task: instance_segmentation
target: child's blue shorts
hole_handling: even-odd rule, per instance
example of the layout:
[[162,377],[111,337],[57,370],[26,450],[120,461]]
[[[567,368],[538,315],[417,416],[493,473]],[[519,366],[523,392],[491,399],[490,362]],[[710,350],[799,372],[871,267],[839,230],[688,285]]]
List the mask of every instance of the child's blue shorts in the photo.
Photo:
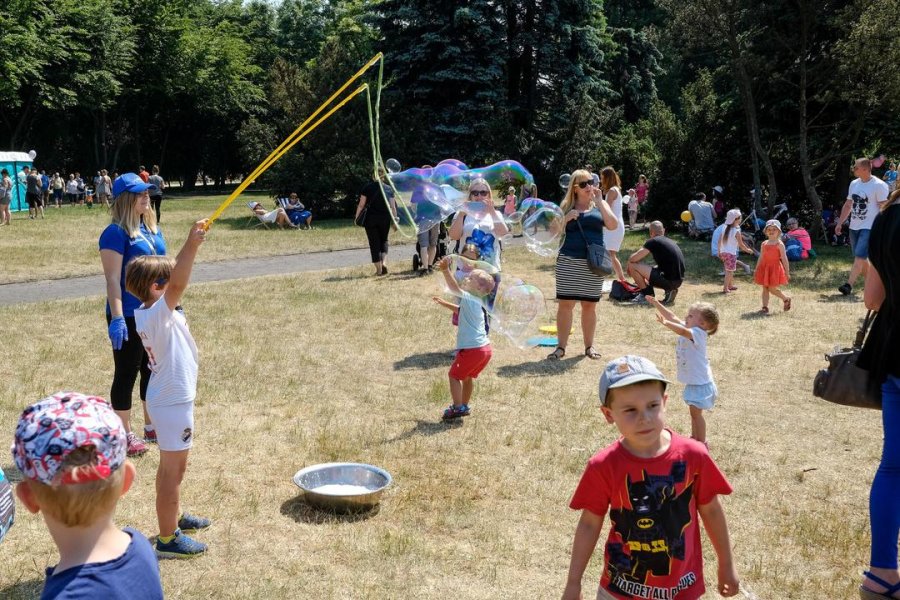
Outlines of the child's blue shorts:
[[714,406],[715,401],[718,395],[718,391],[714,382],[698,385],[686,384],[683,393],[683,399],[689,405],[704,410],[711,410]]

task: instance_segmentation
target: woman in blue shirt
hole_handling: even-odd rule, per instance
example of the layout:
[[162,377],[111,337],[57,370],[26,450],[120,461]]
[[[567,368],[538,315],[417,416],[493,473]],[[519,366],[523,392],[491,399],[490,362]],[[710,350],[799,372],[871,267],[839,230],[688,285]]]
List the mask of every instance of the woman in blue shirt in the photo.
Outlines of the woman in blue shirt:
[[615,230],[620,222],[602,195],[591,173],[586,170],[576,170],[571,176],[566,194],[560,206],[564,214],[565,237],[557,258],[556,269],[557,327],[558,347],[546,358],[557,361],[565,356],[566,347],[573,319],[574,306],[581,303],[581,322],[586,357],[599,360],[600,354],[592,347],[596,323],[596,306],[602,290],[603,278],[593,273],[587,263],[587,243],[604,245],[604,229]]
[[[127,452],[130,457],[147,452],[147,446],[132,431],[130,421],[133,387],[140,372],[140,398],[144,401],[150,374],[147,355],[135,327],[134,311],[142,302],[125,290],[125,270],[130,261],[141,255],[166,255],[166,245],[161,232],[157,226],[156,215],[150,200],[150,192],[155,190],[155,186],[144,182],[136,173],[126,173],[115,179],[112,186],[114,201],[112,208],[112,222],[102,233],[99,240],[100,255],[106,282],[107,303],[106,310],[109,337],[112,344],[115,369],[109,400],[125,426],[128,444]],[[144,413],[146,441],[155,441],[155,433],[145,408]]]

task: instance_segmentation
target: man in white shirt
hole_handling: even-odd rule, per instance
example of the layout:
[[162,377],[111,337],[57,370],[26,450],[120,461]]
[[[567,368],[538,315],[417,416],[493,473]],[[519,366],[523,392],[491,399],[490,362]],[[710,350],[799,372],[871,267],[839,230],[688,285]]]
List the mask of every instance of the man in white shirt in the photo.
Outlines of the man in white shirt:
[[869,234],[880,207],[888,198],[888,185],[871,173],[871,164],[869,158],[859,158],[854,163],[853,170],[857,177],[849,185],[848,195],[835,227],[835,234],[839,236],[844,222],[850,217],[850,241],[854,256],[854,261],[849,274],[847,282],[838,288],[843,295],[850,295],[858,276],[862,275],[865,281],[867,266]]

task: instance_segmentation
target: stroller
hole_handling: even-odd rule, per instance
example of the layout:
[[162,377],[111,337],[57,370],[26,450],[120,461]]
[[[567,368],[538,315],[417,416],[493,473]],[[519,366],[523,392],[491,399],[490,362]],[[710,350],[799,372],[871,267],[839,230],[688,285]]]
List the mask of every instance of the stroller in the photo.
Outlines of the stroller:
[[[435,263],[444,257],[448,255],[448,247],[449,231],[444,221],[439,224],[439,231],[437,247],[435,258]],[[414,273],[418,271],[423,267],[434,265],[424,265],[427,259],[427,253],[423,253],[423,249],[417,240],[416,247],[416,251],[412,259],[412,267]]]

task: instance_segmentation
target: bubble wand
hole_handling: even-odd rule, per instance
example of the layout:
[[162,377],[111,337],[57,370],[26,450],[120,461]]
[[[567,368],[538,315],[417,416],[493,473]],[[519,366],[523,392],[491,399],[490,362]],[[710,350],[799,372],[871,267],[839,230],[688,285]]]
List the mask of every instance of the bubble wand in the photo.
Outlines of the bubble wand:
[[[378,53],[324,102],[305,120],[261,163],[254,170],[220,205],[209,219],[206,225],[206,230],[242,192],[297,143],[343,106],[351,99],[364,91],[368,90],[368,84],[363,84],[324,115],[307,128],[307,125],[357,79],[376,63],[381,62],[383,67],[383,53]],[[379,76],[379,100],[380,94],[381,75]]]

